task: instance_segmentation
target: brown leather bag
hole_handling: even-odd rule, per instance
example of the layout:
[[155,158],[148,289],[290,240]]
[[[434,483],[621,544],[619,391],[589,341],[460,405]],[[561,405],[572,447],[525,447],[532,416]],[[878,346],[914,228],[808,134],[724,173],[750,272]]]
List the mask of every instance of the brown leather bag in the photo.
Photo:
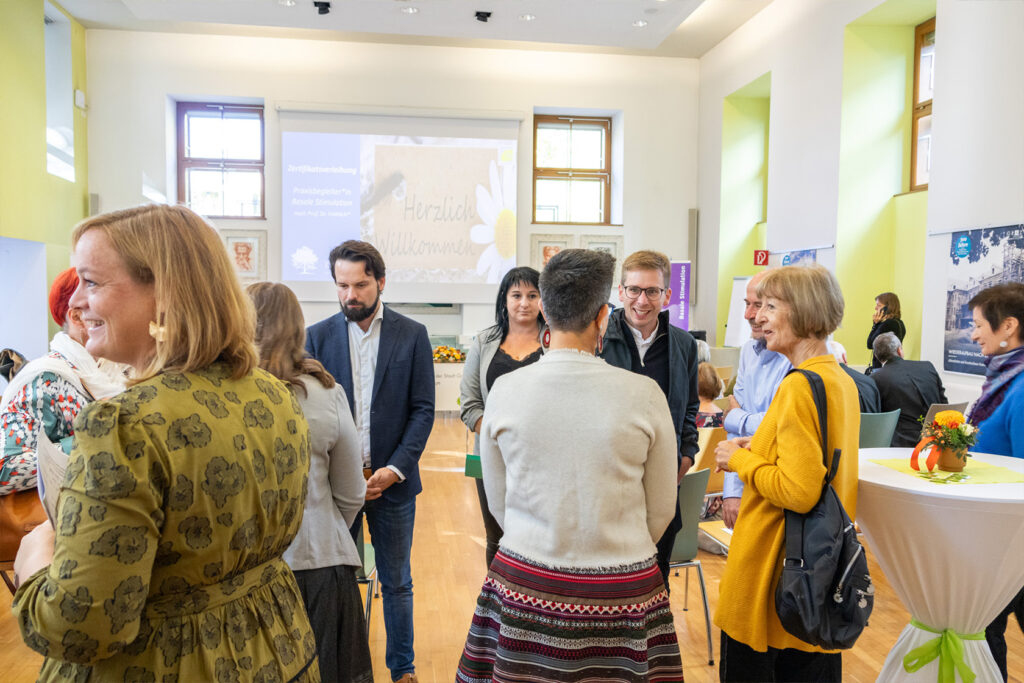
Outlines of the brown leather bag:
[[36,489],[32,489],[0,496],[0,562],[9,562],[14,560],[21,542],[22,537],[48,518]]

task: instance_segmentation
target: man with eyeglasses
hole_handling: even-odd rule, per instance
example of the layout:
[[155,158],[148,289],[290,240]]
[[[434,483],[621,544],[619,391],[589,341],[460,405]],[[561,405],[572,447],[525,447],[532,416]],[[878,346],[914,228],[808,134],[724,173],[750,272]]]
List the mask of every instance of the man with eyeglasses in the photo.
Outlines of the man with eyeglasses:
[[[624,260],[618,295],[622,306],[611,313],[604,338],[602,356],[609,364],[647,376],[655,381],[667,397],[677,438],[678,475],[679,481],[694,463],[698,450],[698,434],[695,420],[699,405],[697,390],[698,351],[696,341],[689,333],[670,324],[667,310],[662,310],[668,303],[670,295],[670,262],[664,254],[646,250],[633,253]],[[667,588],[670,556],[675,537],[683,525],[676,502],[676,516],[657,543],[657,561]]]

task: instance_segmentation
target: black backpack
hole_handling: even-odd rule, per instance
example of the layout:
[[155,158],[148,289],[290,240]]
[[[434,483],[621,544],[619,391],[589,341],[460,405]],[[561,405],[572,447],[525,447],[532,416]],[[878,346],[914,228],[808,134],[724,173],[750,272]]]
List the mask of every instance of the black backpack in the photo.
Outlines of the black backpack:
[[775,597],[777,614],[786,631],[805,642],[830,650],[851,648],[865,627],[873,607],[874,593],[863,546],[858,541],[854,527],[831,483],[836,473],[841,454],[840,448],[835,450],[830,464],[827,457],[827,408],[824,385],[820,376],[810,371],[794,369],[804,375],[810,384],[818,413],[823,463],[827,471],[819,502],[806,515],[785,509],[785,558]]

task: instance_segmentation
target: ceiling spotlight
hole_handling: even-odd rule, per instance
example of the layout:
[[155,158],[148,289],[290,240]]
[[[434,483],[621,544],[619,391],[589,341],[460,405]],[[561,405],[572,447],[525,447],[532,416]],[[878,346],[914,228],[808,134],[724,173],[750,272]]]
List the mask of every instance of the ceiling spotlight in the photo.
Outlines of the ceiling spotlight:
[[405,6],[400,9],[400,11],[406,14],[411,15],[415,14],[419,12],[419,8],[412,6]]
[[637,20],[632,23],[633,28],[642,28],[647,26],[648,22],[644,20],[640,19],[642,20]]
[[528,22],[533,21],[537,18],[535,15],[527,13],[528,14],[522,14],[518,16],[519,20]]
[[480,22],[487,23],[490,17],[492,16],[492,12],[488,11],[475,11],[475,19]]
[[292,7],[296,5],[296,0],[278,0],[278,4],[282,6],[288,7]]
[[325,15],[329,13],[331,8],[331,2],[324,0],[314,0],[313,4],[317,9],[319,15]]

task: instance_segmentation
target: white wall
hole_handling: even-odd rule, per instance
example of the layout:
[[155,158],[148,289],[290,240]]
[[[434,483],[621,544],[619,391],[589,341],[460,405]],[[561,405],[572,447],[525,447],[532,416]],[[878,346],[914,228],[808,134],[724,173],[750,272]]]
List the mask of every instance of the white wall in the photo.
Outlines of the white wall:
[[[702,216],[699,278],[704,292],[717,286],[717,240],[720,200],[722,98],[771,70],[768,200],[768,248],[775,250],[834,243],[837,214],[843,30],[847,24],[879,4],[879,0],[776,0],[700,60],[700,140],[699,193]],[[937,4],[937,48],[932,159],[928,213],[928,233],[1024,222],[1024,82],[1024,56],[1018,46],[1024,31],[1024,2],[997,0],[939,0]],[[949,235],[927,237],[921,356],[940,369],[950,400],[972,400],[978,396],[981,378],[942,372],[943,327]],[[696,326],[713,329],[714,310],[703,303],[696,314]]]
[[[700,59],[699,199],[701,212],[699,287],[702,292],[717,291],[718,229],[721,203],[722,99],[768,72],[771,76],[767,213],[767,247],[774,252],[833,246],[837,221],[843,45],[844,25],[879,4],[880,0],[776,0]],[[713,300],[703,296],[695,316],[695,327],[714,330]]]
[[[641,248],[657,248],[676,258],[687,258],[687,210],[697,205],[697,60],[465,48],[451,48],[303,40],[88,30],[86,40],[90,108],[89,115],[89,188],[100,195],[104,211],[142,203],[141,187],[144,174],[173,200],[173,181],[168,164],[167,96],[179,99],[225,96],[264,99],[266,116],[268,272],[272,279],[280,274],[280,137],[274,104],[281,101],[522,111],[527,117],[520,132],[519,217],[518,253],[521,265],[529,261],[532,170],[532,113],[535,106],[621,110],[624,125],[623,228],[565,230],[580,233],[624,233],[626,253]],[[224,227],[265,227],[254,221],[218,221]],[[554,226],[539,226],[535,232],[559,232]]]
[[928,232],[926,255],[922,345],[922,357],[932,361],[940,369],[950,400],[969,400],[977,397],[982,378],[941,372],[946,285],[946,267],[951,240],[948,231],[1024,223],[1024,88],[1024,56],[1019,47],[1024,31],[1024,3],[995,0],[939,0],[937,4],[936,37],[937,35],[932,163],[929,187]]

